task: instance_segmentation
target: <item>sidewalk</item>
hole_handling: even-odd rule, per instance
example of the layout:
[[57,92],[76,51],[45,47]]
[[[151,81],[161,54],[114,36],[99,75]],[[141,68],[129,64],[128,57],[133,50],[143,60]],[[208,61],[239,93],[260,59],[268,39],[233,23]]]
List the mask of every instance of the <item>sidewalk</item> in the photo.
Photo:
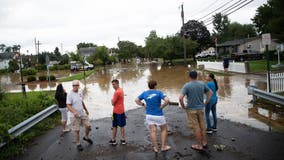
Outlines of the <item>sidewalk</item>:
[[[34,144],[27,149],[26,153],[18,158],[26,160],[34,159],[51,160],[106,160],[110,159],[115,160],[151,160],[153,159],[162,160],[166,159],[171,160],[184,160],[191,159],[202,160],[204,159],[217,160],[280,160],[284,159],[284,133],[266,132],[241,124],[219,119],[218,124],[218,132],[208,135],[208,147],[205,151],[201,153],[191,149],[190,146],[195,143],[195,139],[192,133],[187,126],[187,119],[185,111],[175,106],[169,106],[164,111],[171,133],[168,137],[168,144],[173,148],[169,151],[164,153],[160,152],[156,156],[153,151],[148,131],[144,123],[144,109],[141,108],[127,112],[127,117],[126,137],[127,145],[125,146],[119,144],[114,147],[108,144],[111,136],[111,118],[105,118],[91,122],[92,126],[90,137],[94,142],[92,146],[82,140],[82,144],[84,151],[80,152],[76,149],[73,139],[72,131],[61,136],[61,130],[60,126],[48,132],[44,135],[35,139]],[[218,151],[213,145],[225,145],[224,151]],[[83,134],[83,130],[81,130],[81,140]],[[118,143],[121,140],[117,139]]]

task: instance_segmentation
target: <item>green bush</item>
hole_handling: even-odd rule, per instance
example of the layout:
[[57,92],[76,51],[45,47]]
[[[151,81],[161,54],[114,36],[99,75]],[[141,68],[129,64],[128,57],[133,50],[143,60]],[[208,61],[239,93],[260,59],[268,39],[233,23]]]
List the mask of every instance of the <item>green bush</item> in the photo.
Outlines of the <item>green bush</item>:
[[39,78],[39,81],[43,81],[47,80],[47,76],[39,76],[38,80]]
[[50,75],[50,80],[52,81],[56,80],[56,77],[54,75]]
[[57,112],[51,115],[19,136],[12,140],[11,139],[12,137],[6,131],[21,122],[41,111],[55,102],[54,97],[54,92],[27,92],[27,96],[25,97],[22,96],[22,93],[5,93],[8,95],[3,98],[0,104],[0,142],[8,142],[7,145],[0,149],[0,159],[15,159],[16,156],[23,153],[25,150],[26,146],[33,138],[42,134],[46,131],[50,129],[55,127],[56,125],[60,124],[60,114]]
[[34,75],[36,75],[37,71],[36,69],[32,68],[28,69],[23,69],[22,72],[23,76]]
[[34,76],[30,76],[28,77],[27,78],[28,83],[29,82],[36,81],[36,77]]

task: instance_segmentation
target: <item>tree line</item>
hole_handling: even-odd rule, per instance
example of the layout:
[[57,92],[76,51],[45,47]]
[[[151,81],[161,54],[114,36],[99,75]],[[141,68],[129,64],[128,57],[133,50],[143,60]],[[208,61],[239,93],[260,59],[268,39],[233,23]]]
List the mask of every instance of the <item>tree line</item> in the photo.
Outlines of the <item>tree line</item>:
[[[162,58],[168,61],[172,61],[174,59],[184,58],[184,49],[186,50],[187,58],[193,58],[195,61],[195,55],[208,47],[214,47],[218,43],[222,43],[231,40],[257,36],[267,32],[271,33],[273,37],[278,39],[278,41],[283,42],[284,40],[284,0],[268,0],[268,2],[258,8],[255,15],[252,19],[252,24],[241,24],[237,22],[232,22],[228,19],[227,15],[223,15],[220,13],[213,15],[213,33],[211,34],[204,23],[194,20],[190,20],[182,26],[178,32],[164,37],[158,36],[155,30],[150,31],[149,35],[145,39],[145,46],[138,45],[133,42],[126,40],[117,42],[117,48],[108,48],[105,46],[99,46],[95,44],[82,42],[76,45],[78,50],[64,54],[60,53],[58,47],[55,48],[54,52],[43,52],[38,55],[23,55],[24,67],[33,67],[44,68],[46,54],[48,55],[51,61],[55,60],[60,62],[60,64],[68,64],[69,61],[79,61],[83,63],[86,59],[90,63],[97,65],[104,65],[114,63],[118,61],[121,62],[126,62],[133,58],[146,58],[150,60],[154,58]],[[79,51],[80,48],[85,48],[87,47],[94,47],[95,49],[93,53],[84,60]],[[19,45],[7,46],[0,44],[0,51],[5,52],[13,52],[18,49]],[[12,68],[17,69],[17,61],[15,60],[11,64]]]

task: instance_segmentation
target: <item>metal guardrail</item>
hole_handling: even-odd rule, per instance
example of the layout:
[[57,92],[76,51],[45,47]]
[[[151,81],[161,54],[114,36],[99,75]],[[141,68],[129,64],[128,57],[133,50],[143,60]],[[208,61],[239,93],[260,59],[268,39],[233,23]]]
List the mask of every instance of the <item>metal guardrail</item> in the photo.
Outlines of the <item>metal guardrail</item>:
[[248,95],[253,95],[253,101],[254,101],[258,98],[256,97],[260,97],[270,101],[275,102],[279,104],[284,105],[284,96],[279,95],[272,93],[271,93],[257,89],[255,86],[249,86],[248,89]]
[[[8,133],[14,137],[15,137],[23,133],[47,117],[52,114],[58,109],[57,105],[53,105],[49,107],[36,114],[22,122],[8,130]],[[5,142],[1,143],[0,144],[0,148],[6,144]]]

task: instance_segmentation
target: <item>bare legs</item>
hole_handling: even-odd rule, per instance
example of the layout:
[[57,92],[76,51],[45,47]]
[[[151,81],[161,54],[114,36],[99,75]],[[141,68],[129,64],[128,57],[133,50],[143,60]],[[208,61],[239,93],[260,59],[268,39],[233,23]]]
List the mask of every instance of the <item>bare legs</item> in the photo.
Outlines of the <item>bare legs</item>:
[[[117,131],[117,127],[113,127],[112,132],[112,140],[115,140],[116,138]],[[126,128],[122,127],[120,129],[121,136],[121,140],[125,140],[125,129]]]
[[[167,124],[162,125],[160,126],[161,130],[161,150],[164,151],[169,150],[170,148],[170,146],[167,146],[166,142],[167,138]],[[156,132],[157,134],[157,126],[155,125],[150,125],[150,136],[154,147],[154,151],[157,152],[158,152],[158,146]]]

